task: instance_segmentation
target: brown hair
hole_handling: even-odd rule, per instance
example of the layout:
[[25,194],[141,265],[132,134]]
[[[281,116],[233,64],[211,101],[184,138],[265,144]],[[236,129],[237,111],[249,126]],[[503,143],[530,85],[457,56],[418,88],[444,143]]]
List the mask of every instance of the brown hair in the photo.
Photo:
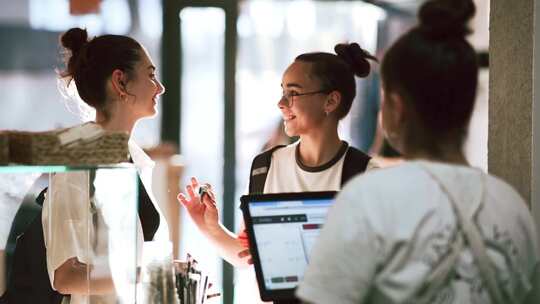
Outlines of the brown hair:
[[385,54],[381,69],[383,83],[385,91],[398,93],[413,110],[418,119],[414,121],[408,136],[407,141],[425,141],[417,143],[429,147],[436,153],[440,152],[436,143],[442,140],[450,140],[462,145],[474,106],[477,86],[478,68],[475,51],[464,37],[471,32],[466,23],[475,15],[475,7],[472,0],[431,0],[423,3],[418,15],[420,23],[399,39]]
[[66,69],[59,75],[63,77],[71,77],[75,82],[78,93],[82,100],[95,109],[101,111],[107,116],[107,103],[106,82],[114,70],[119,69],[127,74],[128,80],[134,78],[134,69],[135,65],[141,58],[141,53],[142,47],[137,41],[127,36],[115,35],[103,35],[89,40],[87,31],[79,28],[73,28],[61,35],[60,41],[63,47],[68,51],[65,59],[66,63]]
[[341,95],[341,102],[337,112],[338,119],[344,118],[349,112],[356,93],[356,83],[353,75],[363,78],[369,75],[371,68],[368,59],[377,61],[377,58],[367,52],[356,43],[349,44],[337,44],[334,49],[336,54],[321,52],[300,54],[295,60],[310,63],[312,64],[311,74],[320,81],[323,87],[322,89],[330,91],[337,90]]

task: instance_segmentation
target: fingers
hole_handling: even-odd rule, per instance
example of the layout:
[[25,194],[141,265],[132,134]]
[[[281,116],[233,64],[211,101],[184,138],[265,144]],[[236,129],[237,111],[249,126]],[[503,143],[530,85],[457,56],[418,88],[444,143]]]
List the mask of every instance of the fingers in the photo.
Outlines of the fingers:
[[250,252],[249,249],[247,249],[238,253],[238,257],[241,258],[247,258],[247,264],[251,265],[253,264],[253,260]]
[[187,185],[186,187],[186,191],[189,196],[191,200],[195,200],[196,198],[198,201],[198,194],[196,194],[194,189],[192,185]]
[[180,202],[182,204],[187,207],[187,206],[189,203],[186,198],[184,194],[183,193],[179,193],[177,197],[177,198]]
[[214,210],[216,210],[217,209],[215,201],[208,193],[207,195],[203,195],[202,199],[202,203],[208,208]]
[[193,200],[188,200],[186,196],[182,193],[179,193],[177,197],[178,201],[187,209],[190,210],[194,207],[194,203]]
[[245,229],[238,235],[238,239],[241,245],[246,248],[249,248],[249,241],[246,230]]
[[216,200],[215,195],[215,194],[212,189],[210,184],[206,184],[208,187],[207,193],[208,193],[210,197],[214,202],[214,204]]
[[249,242],[246,238],[246,240],[239,239],[239,241],[242,247],[247,248],[249,248]]
[[191,184],[193,188],[193,189],[197,189],[199,188],[199,184],[198,180],[194,177],[191,177]]
[[241,258],[251,257],[251,254],[249,249],[244,249],[246,250],[243,250],[238,253],[238,257]]
[[[198,205],[199,203],[203,203],[207,207],[213,209],[217,209],[216,205],[215,196],[214,192],[211,189],[211,185],[206,183],[201,186],[198,181],[195,177],[191,177],[190,182],[186,187],[186,194],[180,193],[177,197],[181,204],[187,208],[191,208]],[[200,196],[198,192],[200,187],[204,186],[207,190]]]

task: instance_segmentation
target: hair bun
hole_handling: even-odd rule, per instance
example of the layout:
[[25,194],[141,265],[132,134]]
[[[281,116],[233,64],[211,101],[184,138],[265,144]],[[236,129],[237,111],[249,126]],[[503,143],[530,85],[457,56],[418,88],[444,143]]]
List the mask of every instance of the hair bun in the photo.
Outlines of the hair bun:
[[366,59],[370,59],[378,62],[377,58],[365,50],[360,47],[357,43],[352,43],[348,44],[337,44],[334,49],[337,55],[345,61],[350,66],[356,76],[361,77],[365,77],[369,74],[371,69],[369,61]]
[[61,36],[61,40],[62,46],[71,51],[73,55],[77,54],[81,49],[88,41],[88,34],[86,30],[79,28],[72,28],[66,32]]
[[475,14],[476,9],[472,0],[429,0],[420,7],[418,15],[420,22],[420,28],[430,34],[435,38],[453,36],[461,36],[463,37],[471,33],[471,31],[467,24]]

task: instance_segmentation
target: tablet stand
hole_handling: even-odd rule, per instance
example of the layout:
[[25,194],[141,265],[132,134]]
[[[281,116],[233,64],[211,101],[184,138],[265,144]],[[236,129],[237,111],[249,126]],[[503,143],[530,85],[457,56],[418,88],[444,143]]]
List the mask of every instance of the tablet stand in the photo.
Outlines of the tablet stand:
[[272,303],[277,304],[300,304],[300,301],[296,299],[294,300],[283,300],[275,301]]

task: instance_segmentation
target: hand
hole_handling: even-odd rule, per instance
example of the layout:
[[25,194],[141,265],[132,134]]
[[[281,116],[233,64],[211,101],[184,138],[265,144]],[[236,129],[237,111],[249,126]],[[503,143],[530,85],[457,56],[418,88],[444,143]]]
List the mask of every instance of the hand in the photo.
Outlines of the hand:
[[202,197],[202,202],[198,192],[199,184],[196,178],[192,176],[191,181],[191,185],[186,186],[187,197],[182,193],[178,194],[178,199],[180,202],[186,209],[191,218],[200,230],[204,233],[212,233],[220,229],[219,219],[219,215],[215,200],[215,196],[209,184],[205,184],[208,189],[206,193]]
[[238,257],[243,258],[241,259],[247,258],[247,263],[251,265],[253,264],[253,263],[251,255],[249,248],[249,241],[246,229],[244,229],[238,236],[238,240],[242,247],[247,248],[238,253]]
[[243,259],[247,258],[247,264],[251,265],[253,264],[253,260],[251,254],[250,249],[246,249],[242,251],[241,250],[238,254],[238,257]]
[[249,241],[246,229],[245,229],[239,234],[238,235],[238,240],[242,246],[242,247],[249,248]]

